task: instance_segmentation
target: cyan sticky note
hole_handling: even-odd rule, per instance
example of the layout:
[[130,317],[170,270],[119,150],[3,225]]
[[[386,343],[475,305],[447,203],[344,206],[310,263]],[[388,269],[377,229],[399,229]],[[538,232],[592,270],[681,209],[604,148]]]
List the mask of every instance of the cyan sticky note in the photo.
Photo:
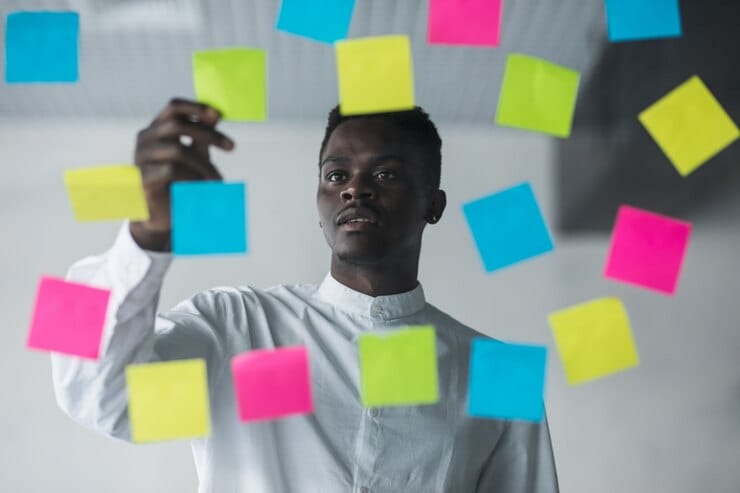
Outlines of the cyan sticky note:
[[176,182],[171,187],[172,250],[175,255],[224,254],[243,253],[247,252],[246,195],[246,187],[244,183],[229,183],[202,181],[195,182]]
[[675,294],[678,284],[680,274],[690,239],[692,227],[690,223],[645,210],[624,205],[619,208],[612,235],[604,273],[606,277],[670,295]]
[[332,43],[338,40],[347,38],[353,11],[355,4],[355,0],[323,0],[319,1],[311,0],[282,0],[276,26],[277,29],[325,43]]
[[6,83],[72,83],[78,81],[78,58],[79,14],[72,12],[18,12],[7,15],[5,39],[6,49]]
[[544,403],[543,399],[547,351],[546,346],[511,344],[488,339],[475,339],[472,343],[470,362],[468,402],[468,412],[470,416],[498,419],[514,420],[541,421],[544,413]]
[[550,251],[554,248],[552,239],[530,184],[526,182],[493,194],[464,204],[463,210],[486,271],[490,272]]
[[91,359],[98,358],[107,309],[111,290],[104,289],[51,277],[42,277],[38,287],[31,325],[26,345],[33,349],[56,352]]
[[605,0],[609,39],[614,42],[660,38],[675,37],[681,36],[682,30],[679,0]]

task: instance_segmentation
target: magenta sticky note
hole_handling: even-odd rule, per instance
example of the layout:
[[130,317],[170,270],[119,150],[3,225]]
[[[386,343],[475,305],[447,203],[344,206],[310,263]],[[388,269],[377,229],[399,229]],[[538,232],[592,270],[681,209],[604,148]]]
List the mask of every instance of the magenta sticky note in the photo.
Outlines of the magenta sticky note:
[[57,352],[96,360],[99,355],[100,345],[110,294],[108,290],[51,277],[42,277],[38,287],[27,346],[34,349]]
[[672,295],[676,290],[681,269],[691,233],[691,224],[662,215],[629,206],[620,206],[612,236],[604,275],[609,278]]
[[269,420],[293,415],[308,414],[313,411],[313,402],[311,388],[308,355],[306,348],[302,346],[295,346],[268,350],[253,350],[233,357],[231,364],[239,416],[242,421]]
[[427,40],[430,44],[466,45],[473,46],[499,46],[500,40],[503,0],[430,0],[429,5]]

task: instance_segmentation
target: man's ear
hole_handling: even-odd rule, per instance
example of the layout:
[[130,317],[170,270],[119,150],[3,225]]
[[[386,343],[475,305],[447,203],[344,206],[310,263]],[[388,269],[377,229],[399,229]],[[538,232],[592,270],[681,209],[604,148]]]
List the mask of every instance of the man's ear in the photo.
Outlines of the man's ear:
[[425,219],[430,224],[435,224],[440,220],[445,210],[447,201],[446,198],[446,193],[440,189],[436,189],[430,192],[430,200],[428,210]]

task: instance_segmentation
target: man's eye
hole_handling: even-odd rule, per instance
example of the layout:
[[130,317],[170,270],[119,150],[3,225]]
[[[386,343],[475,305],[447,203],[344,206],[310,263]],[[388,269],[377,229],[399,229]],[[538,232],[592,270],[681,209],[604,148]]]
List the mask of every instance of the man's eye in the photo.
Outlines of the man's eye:
[[335,171],[328,173],[326,176],[327,181],[334,182],[335,182],[339,181],[343,179],[345,174],[342,172],[336,171]]
[[377,173],[376,172],[376,177],[381,180],[390,180],[396,178],[396,174],[392,171],[386,171],[388,170],[384,171],[381,171]]

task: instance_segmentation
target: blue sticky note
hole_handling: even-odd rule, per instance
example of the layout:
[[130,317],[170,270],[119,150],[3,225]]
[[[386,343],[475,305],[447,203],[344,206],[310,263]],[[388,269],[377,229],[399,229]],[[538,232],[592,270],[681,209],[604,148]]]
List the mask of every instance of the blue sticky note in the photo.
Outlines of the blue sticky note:
[[545,346],[510,344],[488,339],[475,339],[472,343],[470,362],[468,400],[468,415],[477,417],[512,420],[541,421],[544,414],[544,402],[543,398],[547,351]]
[[490,272],[553,250],[553,241],[544,220],[530,184],[525,182],[521,184],[463,205],[463,210],[486,271]]
[[281,6],[276,25],[277,29],[313,39],[317,41],[328,43],[347,38],[354,6],[356,0],[282,0]]
[[244,183],[199,182],[176,182],[171,187],[172,250],[175,255],[225,254],[238,253],[245,253],[247,249],[246,203],[246,188]]
[[677,37],[682,35],[682,30],[679,0],[605,0],[609,37],[610,41],[620,41],[641,40],[657,38]]
[[57,82],[72,83],[78,81],[78,56],[79,14],[72,12],[18,12],[7,15],[6,32],[6,83],[42,83]]

